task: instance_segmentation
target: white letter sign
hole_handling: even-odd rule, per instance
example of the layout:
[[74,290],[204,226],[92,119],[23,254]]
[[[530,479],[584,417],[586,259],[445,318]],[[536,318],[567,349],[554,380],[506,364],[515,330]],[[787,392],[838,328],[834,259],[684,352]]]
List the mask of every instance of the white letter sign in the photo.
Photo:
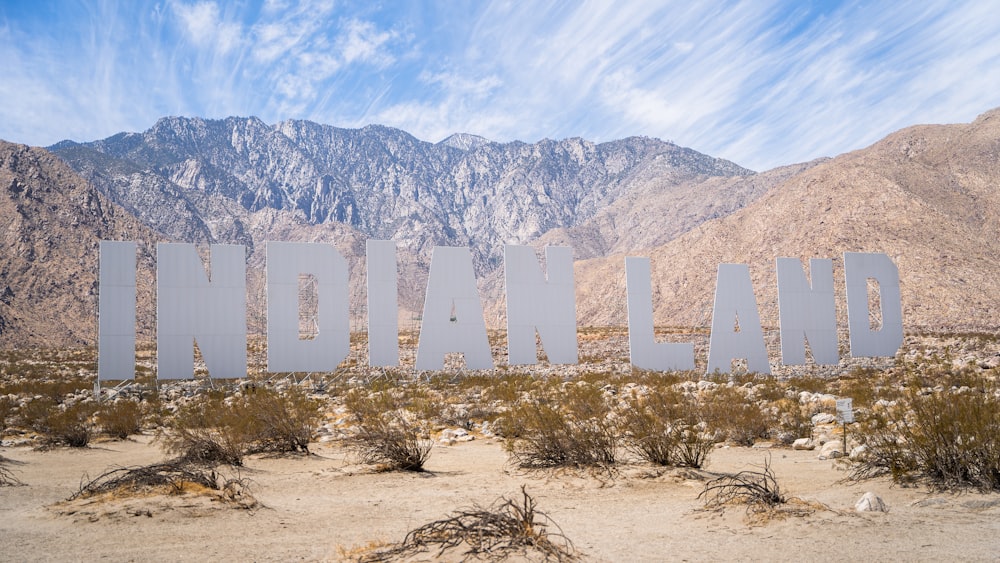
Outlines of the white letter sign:
[[158,243],[157,248],[157,349],[158,377],[165,379],[190,378],[193,374],[193,346],[196,341],[211,376],[222,378],[241,378],[246,376],[246,298],[245,247],[237,245],[210,245],[212,276],[208,277],[194,244]]
[[[708,372],[730,373],[732,359],[746,358],[748,371],[770,374],[770,367],[748,266],[743,264],[719,264],[718,269],[716,291],[709,350]],[[738,322],[739,330],[735,329]]]
[[776,258],[782,363],[786,365],[805,365],[805,342],[808,341],[816,364],[838,364],[839,358],[836,324],[836,313],[832,259],[810,259],[811,286],[802,269],[800,260],[795,258]]
[[135,242],[122,242],[100,241],[99,251],[98,354],[98,380],[119,379],[124,380],[133,378],[135,374],[136,308],[136,252],[137,246]]
[[467,247],[434,247],[433,250],[420,332],[416,361],[416,370],[443,370],[446,353],[463,353],[469,369],[492,369],[493,363],[473,268],[471,253]]
[[[844,259],[851,356],[858,357],[894,356],[903,342],[902,309],[898,269],[889,257],[882,253],[844,253]],[[881,327],[874,331],[870,325],[869,318],[868,279],[873,279],[878,283],[881,314]]]
[[[346,261],[333,245],[317,243],[299,243],[267,242],[267,323],[268,343],[267,352],[268,372],[309,372],[332,371],[349,355],[348,267]],[[317,324],[315,339],[303,339],[299,337],[299,274],[312,274],[317,282]]]
[[628,318],[628,329],[631,364],[638,368],[652,370],[693,370],[695,366],[693,343],[682,343],[656,342],[654,331],[650,259],[635,257],[625,257]]
[[368,339],[369,365],[375,367],[390,367],[399,365],[398,317],[397,304],[398,298],[396,248],[395,242],[390,240],[369,240],[366,245],[367,273]]
[[546,247],[547,282],[536,259],[534,248],[526,246],[506,245],[504,257],[509,365],[537,364],[536,329],[550,363],[557,364],[576,364],[578,360],[575,297],[572,251],[569,247]]

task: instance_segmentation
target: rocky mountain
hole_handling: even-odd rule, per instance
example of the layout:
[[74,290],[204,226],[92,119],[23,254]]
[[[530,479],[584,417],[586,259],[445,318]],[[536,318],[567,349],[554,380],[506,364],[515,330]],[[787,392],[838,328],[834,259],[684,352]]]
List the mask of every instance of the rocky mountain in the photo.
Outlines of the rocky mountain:
[[135,240],[141,243],[140,259],[146,274],[139,278],[141,298],[148,303],[152,298],[150,248],[158,236],[129,213],[112,203],[59,159],[44,150],[0,141],[0,291],[0,345],[7,348],[26,346],[60,347],[92,344],[96,341],[97,269],[98,244],[101,239]]
[[501,263],[503,243],[528,243],[549,230],[580,225],[619,199],[640,189],[670,190],[679,185],[714,177],[746,176],[752,172],[729,162],[655,139],[635,137],[598,145],[581,139],[500,144],[473,135],[455,135],[437,144],[425,143],[400,130],[379,126],[350,130],[303,121],[287,121],[270,126],[255,118],[204,119],[165,117],[144,133],[123,133],[92,143],[62,142],[51,149],[110,198],[166,236],[178,240],[239,242],[253,246],[237,207],[251,213],[270,208],[298,214],[311,224],[343,223],[372,238],[395,239],[403,250],[426,257],[434,245],[462,245],[472,247],[480,274],[494,269]]
[[[817,164],[784,180],[749,205],[725,217],[701,224],[665,244],[634,254],[651,257],[656,323],[668,325],[706,326],[714,293],[717,264],[727,262],[749,264],[763,323],[774,327],[777,321],[775,257],[834,258],[839,316],[844,316],[842,255],[845,251],[884,252],[899,266],[905,326],[971,330],[997,330],[1000,312],[1000,109],[985,113],[970,124],[916,126],[899,131],[869,147]],[[625,252],[581,262],[577,264],[578,308],[581,324],[617,324],[625,321],[624,259]]]
[[302,121],[289,121],[270,126],[252,117],[211,120],[165,117],[146,133],[123,133],[91,143],[64,142],[45,150],[0,142],[0,219],[3,223],[3,254],[0,258],[0,347],[92,345],[96,337],[97,243],[101,239],[140,240],[140,335],[152,336],[153,247],[157,240],[238,243],[248,246],[248,318],[251,334],[263,334],[264,240],[329,242],[351,262],[352,326],[364,328],[364,240],[389,237],[399,243],[401,319],[416,319],[422,306],[430,248],[438,244],[473,247],[489,325],[501,327],[504,320],[501,258],[504,243],[570,245],[576,253],[577,308],[581,326],[625,324],[624,256],[651,256],[656,320],[660,325],[705,326],[709,321],[718,263],[749,263],[764,325],[777,323],[775,257],[834,258],[840,316],[844,316],[842,254],[846,251],[887,252],[900,268],[905,327],[997,330],[1000,309],[1000,110],[993,110],[970,124],[911,127],[856,152],[759,173],[659,140],[635,137],[598,145],[584,140],[497,143],[461,133],[432,145],[392,128],[343,129]]

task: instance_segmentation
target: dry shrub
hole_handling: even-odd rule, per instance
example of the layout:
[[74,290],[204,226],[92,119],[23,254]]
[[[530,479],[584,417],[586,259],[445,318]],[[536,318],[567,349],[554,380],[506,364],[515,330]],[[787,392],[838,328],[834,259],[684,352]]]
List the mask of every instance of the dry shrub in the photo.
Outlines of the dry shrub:
[[345,402],[352,414],[357,425],[357,433],[348,440],[348,445],[358,456],[362,463],[379,465],[384,470],[422,471],[424,464],[429,457],[434,442],[423,438],[421,429],[409,420],[400,406],[400,401],[392,397],[389,391],[367,393],[357,388],[345,397]]
[[739,445],[752,446],[757,439],[767,437],[774,421],[759,406],[736,387],[721,385],[706,394],[703,399],[702,409],[705,421],[710,429],[718,431],[727,439]]
[[17,478],[9,468],[10,465],[21,465],[22,463],[0,456],[0,486],[20,486],[24,484]]
[[8,426],[8,421],[13,421],[16,407],[16,402],[8,397],[6,396],[0,396],[0,435],[2,435],[4,430],[6,430]]
[[117,494],[132,494],[149,491],[177,495],[193,491],[206,490],[217,491],[221,499],[235,504],[243,508],[252,508],[258,505],[250,490],[250,481],[239,477],[226,477],[218,473],[213,468],[182,459],[177,459],[166,462],[143,466],[114,468],[106,471],[94,479],[82,482],[79,489],[68,500],[72,500],[110,493]]
[[175,455],[188,462],[209,463],[223,463],[236,466],[242,466],[244,453],[249,449],[251,436],[250,425],[243,412],[231,402],[226,402],[222,394],[207,394],[182,407],[170,421],[168,426],[161,430],[158,437],[168,453]]
[[[562,561],[576,560],[577,556],[571,543],[548,516],[536,509],[535,500],[521,487],[522,498],[518,501],[502,498],[491,507],[470,509],[457,511],[453,516],[426,524],[409,532],[403,542],[387,548],[380,548],[362,555],[356,560],[368,563],[395,561],[414,556],[434,549],[438,552],[431,557],[440,557],[450,550],[464,548],[463,560],[474,558],[485,558],[493,560],[504,560],[511,557],[533,555],[547,560]],[[560,531],[551,534],[547,529],[550,525]]]
[[869,418],[859,428],[857,435],[867,446],[865,457],[853,468],[853,478],[864,478],[888,474],[897,482],[924,477],[935,487],[946,488],[970,487],[986,491],[1000,491],[1000,399],[995,394],[972,390],[964,392],[948,391],[925,394],[911,388],[904,398],[889,406],[875,406]]
[[699,405],[695,399],[669,389],[645,397],[627,399],[620,415],[620,426],[627,448],[644,460],[658,465],[700,468],[706,463],[708,456],[715,442],[701,431],[703,427]]
[[779,431],[779,439],[783,436],[791,437],[791,439],[781,439],[785,444],[789,444],[797,438],[807,438],[811,436],[812,428],[811,418],[807,408],[796,399],[784,397],[774,402],[773,407]]
[[501,418],[500,430],[506,438],[505,446],[515,462],[522,468],[542,468],[566,466],[589,467],[607,467],[615,464],[617,456],[618,428],[610,416],[610,410],[600,390],[590,385],[568,384],[559,397],[558,403],[550,399],[525,400],[518,403]]
[[308,447],[321,421],[320,402],[310,398],[304,390],[298,387],[290,387],[282,393],[268,389],[259,389],[246,395],[240,406],[251,420],[252,445],[250,449],[250,453],[267,452],[297,452],[308,453]]
[[770,467],[770,460],[766,458],[761,471],[744,470],[734,474],[727,474],[707,482],[698,499],[704,498],[706,508],[721,508],[731,504],[741,504],[746,505],[747,513],[767,511],[785,503],[787,499],[781,492],[780,487]]
[[86,447],[92,438],[93,430],[91,418],[96,410],[96,404],[80,402],[69,405],[53,405],[42,419],[36,423],[35,430],[43,434],[45,445],[59,445],[73,447]]
[[142,405],[137,401],[123,399],[101,405],[97,413],[97,420],[102,432],[115,438],[123,440],[134,434],[140,433],[143,419],[143,412]]
[[275,453],[308,452],[308,444],[320,421],[319,403],[309,398],[301,389],[293,387],[283,393],[265,388],[257,388],[239,396],[227,397],[220,393],[209,393],[179,410],[161,436],[166,451],[191,461],[224,463],[237,466],[242,465],[243,456],[250,453],[270,452]]

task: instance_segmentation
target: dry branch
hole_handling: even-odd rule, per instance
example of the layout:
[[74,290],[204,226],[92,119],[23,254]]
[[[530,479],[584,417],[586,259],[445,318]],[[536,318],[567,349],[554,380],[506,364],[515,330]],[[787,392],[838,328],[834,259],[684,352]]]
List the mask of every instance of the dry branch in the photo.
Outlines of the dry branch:
[[[521,487],[522,498],[518,501],[502,498],[490,508],[485,509],[476,507],[459,511],[453,516],[426,524],[409,532],[403,542],[390,548],[377,550],[360,557],[360,561],[372,563],[391,561],[437,548],[436,558],[451,549],[466,547],[463,556],[494,560],[504,559],[512,555],[533,552],[547,561],[569,561],[577,558],[572,544],[555,523],[546,515],[536,509],[535,500]],[[551,534],[547,529],[551,525],[559,531]]]
[[768,510],[785,503],[787,499],[782,493],[773,472],[770,467],[769,457],[764,463],[762,471],[753,471],[747,470],[721,476],[706,483],[705,487],[699,495],[699,499],[705,498],[705,508],[720,508],[729,504],[747,504],[747,512],[760,512]]

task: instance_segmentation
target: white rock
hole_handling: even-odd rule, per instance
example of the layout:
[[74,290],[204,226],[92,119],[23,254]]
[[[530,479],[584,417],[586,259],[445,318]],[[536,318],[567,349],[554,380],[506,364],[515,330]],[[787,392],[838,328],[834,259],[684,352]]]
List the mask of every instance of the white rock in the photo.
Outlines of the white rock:
[[844,446],[841,440],[838,439],[827,442],[822,446],[818,457],[822,460],[839,458],[844,456]]
[[815,446],[810,438],[800,438],[795,440],[792,444],[793,450],[814,450]]
[[812,417],[811,421],[814,426],[824,424],[828,424],[836,422],[836,418],[834,415],[827,413],[818,413]]
[[880,512],[887,513],[889,510],[883,500],[874,493],[869,491],[864,494],[857,502],[854,509],[858,512]]
[[853,461],[863,460],[866,457],[868,448],[863,444],[853,447],[848,457]]

